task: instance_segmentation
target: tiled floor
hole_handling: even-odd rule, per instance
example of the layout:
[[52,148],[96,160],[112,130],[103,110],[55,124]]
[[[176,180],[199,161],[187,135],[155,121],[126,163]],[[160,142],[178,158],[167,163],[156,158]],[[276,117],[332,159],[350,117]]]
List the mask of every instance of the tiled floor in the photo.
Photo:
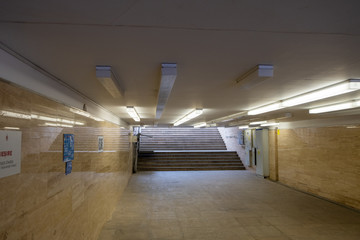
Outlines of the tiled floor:
[[269,240],[283,240],[287,239],[298,240],[360,240],[360,213],[345,208],[291,189],[256,176],[250,171],[206,171],[190,172],[141,172],[133,176],[116,209],[111,220],[105,224],[98,240],[161,239],[167,240],[176,239],[187,239],[192,240],[199,239],[210,240],[214,239]]

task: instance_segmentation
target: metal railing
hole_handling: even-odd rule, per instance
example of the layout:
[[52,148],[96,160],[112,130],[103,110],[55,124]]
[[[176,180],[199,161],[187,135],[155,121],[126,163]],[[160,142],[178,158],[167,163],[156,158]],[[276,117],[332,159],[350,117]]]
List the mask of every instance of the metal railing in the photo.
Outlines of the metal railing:
[[136,135],[137,139],[137,141],[133,143],[133,154],[134,158],[133,163],[133,173],[136,173],[137,171],[137,167],[138,157],[140,149],[140,141],[142,136],[146,137],[153,138],[153,136],[142,134],[141,133],[139,130]]

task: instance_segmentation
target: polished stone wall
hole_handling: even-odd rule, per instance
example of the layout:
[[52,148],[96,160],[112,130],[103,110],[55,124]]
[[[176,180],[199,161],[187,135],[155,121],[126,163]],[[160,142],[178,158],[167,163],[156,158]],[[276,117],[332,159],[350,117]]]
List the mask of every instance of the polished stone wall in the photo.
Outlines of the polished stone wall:
[[[96,239],[103,225],[110,217],[120,196],[127,184],[131,174],[131,162],[128,126],[119,126],[105,121],[101,122],[70,112],[69,107],[0,80],[0,111],[6,111],[30,115],[45,116],[51,119],[59,119],[67,121],[76,121],[83,124],[72,127],[62,127],[45,125],[55,123],[34,118],[28,119],[0,116],[0,131],[7,127],[17,127],[22,132],[21,165],[21,173],[0,179],[0,239],[50,239],[55,240],[72,239],[76,240],[83,239],[89,240]],[[65,165],[62,160],[63,138],[64,133],[74,134],[75,140],[75,150],[72,174],[64,175]],[[104,151],[98,151],[98,136],[104,136]]]
[[322,127],[287,129],[281,129],[279,135],[273,130],[269,134],[270,146],[270,157],[271,179],[276,180],[276,164],[278,168],[278,178],[280,182],[290,186],[331,200],[345,205],[360,209],[360,128],[348,128],[347,127]]

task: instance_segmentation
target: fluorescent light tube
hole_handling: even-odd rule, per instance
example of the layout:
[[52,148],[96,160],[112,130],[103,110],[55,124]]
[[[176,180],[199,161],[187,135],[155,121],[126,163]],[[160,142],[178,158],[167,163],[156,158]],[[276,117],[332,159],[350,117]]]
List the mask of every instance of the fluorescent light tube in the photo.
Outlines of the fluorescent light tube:
[[4,127],[4,129],[9,130],[20,130],[20,128],[16,127]]
[[195,110],[186,115],[185,116],[174,123],[174,126],[177,126],[194,118],[195,118],[203,113],[203,110],[201,109],[195,109]]
[[327,112],[337,111],[349,109],[360,107],[360,100],[356,100],[356,101],[345,102],[343,103],[331,105],[310,109],[309,112],[311,114],[315,114]]
[[65,124],[51,123],[46,123],[43,125],[47,126],[58,127],[66,127],[71,128],[74,126],[72,125]]
[[134,121],[139,122],[140,120],[140,118],[134,107],[130,106],[129,106],[126,108],[128,113],[134,120]]
[[207,125],[206,122],[202,122],[202,123],[195,124],[194,127],[195,128],[207,127],[205,126]]
[[244,126],[239,126],[238,129],[245,129],[249,128],[249,125],[242,125]]
[[10,117],[24,119],[30,120],[31,119],[31,115],[27,114],[17,113],[9,111],[0,111],[0,115],[6,117]]
[[253,110],[248,111],[248,115],[255,115],[268,112],[277,110],[283,108],[280,102],[276,102],[278,103],[275,103],[261,107],[253,109]]
[[69,120],[60,118],[56,118],[44,116],[39,115],[35,114],[31,114],[31,118],[34,119],[45,121],[56,122],[64,123],[74,125],[74,124],[77,125],[84,125],[84,123],[80,122],[76,122],[72,120]]
[[96,76],[99,81],[104,87],[111,95],[112,97],[117,98],[122,96],[124,94],[123,93],[120,87],[115,74],[114,73],[111,66],[102,66],[98,65],[97,67],[96,65]]
[[103,119],[92,116],[88,117],[96,121],[102,121],[100,122],[105,121]]
[[250,122],[249,126],[250,125],[258,125],[267,123],[267,121],[257,121],[255,122]]
[[230,121],[236,119],[241,118],[247,114],[246,112],[240,112],[235,114],[234,114],[219,118],[209,121],[211,123],[223,122]]
[[92,116],[91,114],[85,111],[73,108],[70,108],[70,111],[76,114],[90,118],[96,121],[104,121],[103,119]]
[[320,89],[296,96],[282,101],[282,105],[285,107],[289,107],[298,105],[314,101],[335,96],[342,94],[347,93],[358,90],[360,89],[360,80],[358,79],[349,79],[349,80]]
[[86,117],[90,117],[91,116],[90,113],[86,112],[82,110],[71,108],[70,107],[70,111],[79,115],[81,115]]
[[75,125],[73,124],[78,125],[84,125],[84,123],[80,122],[78,122],[70,120],[62,119],[58,119],[59,122],[64,123],[70,124]]
[[262,124],[260,125],[265,127],[266,126],[277,126],[280,124],[278,123],[264,123],[266,124]]
[[177,76],[177,65],[174,63],[164,63],[162,64],[161,73],[161,80],[158,95],[158,101],[156,109],[156,119],[160,119],[172,89],[176,78]]
[[59,119],[50,117],[43,116],[34,114],[31,114],[31,118],[40,120],[45,121],[57,122]]

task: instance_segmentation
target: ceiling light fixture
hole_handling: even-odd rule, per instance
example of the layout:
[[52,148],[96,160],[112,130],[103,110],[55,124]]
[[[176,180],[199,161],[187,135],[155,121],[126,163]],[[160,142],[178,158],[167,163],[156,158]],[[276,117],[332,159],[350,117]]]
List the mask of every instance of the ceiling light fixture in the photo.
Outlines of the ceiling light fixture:
[[342,103],[325,106],[311,109],[309,111],[310,114],[316,114],[320,113],[337,111],[349,109],[360,107],[360,100],[354,100],[356,101],[351,101]]
[[163,63],[161,66],[161,79],[160,86],[158,94],[158,101],[156,109],[156,119],[160,119],[172,89],[176,78],[177,76],[177,64],[175,63]]
[[273,65],[267,64],[259,64],[245,73],[236,80],[236,83],[241,85],[241,88],[248,90],[258,85],[264,81],[272,77],[273,77]]
[[195,124],[194,127],[195,128],[207,127],[205,126],[207,125],[206,122],[202,122],[202,123]]
[[240,112],[235,114],[234,114],[219,118],[209,121],[208,123],[213,123],[224,122],[233,120],[243,118],[241,117],[246,116],[247,113],[245,112]]
[[90,117],[91,116],[90,113],[87,112],[79,109],[70,108],[70,111],[79,115],[81,115],[86,117]]
[[194,110],[180,119],[175,122],[174,125],[175,126],[177,126],[192,119],[197,117],[203,113],[203,109],[196,109]]
[[267,126],[277,126],[280,124],[278,123],[265,123],[263,124],[260,125],[264,127]]
[[117,78],[111,66],[96,65],[96,76],[97,78],[104,87],[111,95],[112,97],[117,98],[122,96],[123,92],[119,85]]
[[259,125],[267,123],[267,121],[258,121],[254,122],[250,122],[249,125]]
[[51,123],[46,123],[43,125],[47,126],[56,127],[64,127],[71,128],[74,126],[72,125],[65,124]]
[[58,120],[59,119],[55,118],[44,116],[33,114],[31,114],[31,118],[34,119],[43,120],[41,121],[46,121],[57,122]]
[[60,118],[56,118],[44,116],[35,114],[31,114],[31,118],[34,119],[35,119],[43,121],[57,122],[70,124],[75,125],[73,124],[78,125],[84,125],[84,123],[80,122],[78,122],[71,120],[64,119]]
[[238,129],[245,129],[249,128],[249,125],[241,125],[243,126],[239,126]]
[[95,117],[96,116],[93,116],[89,113],[85,111],[79,109],[71,108],[70,107],[70,111],[76,114],[86,117],[90,118],[96,121],[104,121],[103,119]]
[[24,119],[30,120],[31,119],[31,115],[27,114],[18,113],[9,111],[2,110],[1,112],[0,110],[0,116],[9,117]]
[[350,79],[345,81],[316,90],[296,96],[277,102],[270,104],[248,111],[248,115],[255,115],[259,114],[273,111],[288,107],[290,107],[319,100],[355,91],[360,89],[360,79]]
[[9,130],[20,130],[20,128],[18,127],[4,127],[4,129]]
[[289,107],[298,105],[314,101],[331,97],[350,92],[355,91],[360,89],[360,79],[351,79],[332,85],[316,90],[287,99],[282,101],[282,106],[285,107]]
[[277,102],[277,103],[270,104],[265,106],[259,107],[252,110],[248,111],[248,115],[256,115],[272,111],[278,110],[282,108],[283,108],[281,104],[281,102]]
[[138,114],[133,106],[127,106],[126,109],[128,113],[134,120],[134,121],[139,122],[140,120],[140,118]]

